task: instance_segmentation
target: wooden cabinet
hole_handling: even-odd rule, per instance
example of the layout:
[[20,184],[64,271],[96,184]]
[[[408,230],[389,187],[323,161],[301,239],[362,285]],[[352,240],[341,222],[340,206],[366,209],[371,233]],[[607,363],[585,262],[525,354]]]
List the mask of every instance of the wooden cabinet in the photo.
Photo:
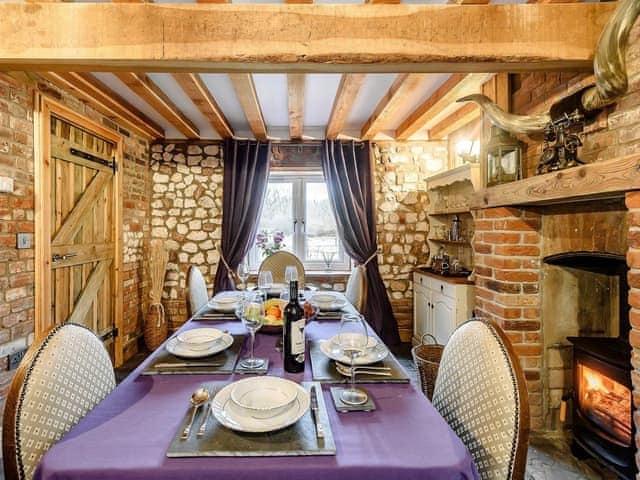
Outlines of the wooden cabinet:
[[457,326],[472,316],[473,310],[473,285],[467,282],[414,272],[414,329],[413,342],[417,344],[425,333],[434,334],[439,344],[446,344],[451,334]]

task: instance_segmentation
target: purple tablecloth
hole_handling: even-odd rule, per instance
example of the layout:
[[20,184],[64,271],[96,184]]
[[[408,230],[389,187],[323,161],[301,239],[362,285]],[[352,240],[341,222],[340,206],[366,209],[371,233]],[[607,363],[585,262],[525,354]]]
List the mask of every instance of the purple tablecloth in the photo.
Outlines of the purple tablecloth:
[[[309,457],[230,457],[166,458],[165,453],[186,411],[191,392],[204,381],[228,381],[244,377],[237,375],[230,377],[215,375],[174,375],[138,376],[148,359],[45,455],[35,475],[35,480],[139,480],[143,479],[168,480],[213,478],[223,480],[283,480],[290,479],[319,480],[474,479],[478,477],[469,452],[421,392],[410,384],[382,384],[366,386],[377,404],[377,411],[338,414],[333,407],[328,386],[322,386],[337,449],[337,456]],[[298,381],[311,379],[311,367],[308,362],[304,374],[284,374],[280,355],[274,348],[277,336],[257,334],[256,355],[270,359],[270,375],[283,376]],[[308,338],[328,338],[337,332],[337,321],[311,322],[307,329]],[[245,328],[238,322],[189,322],[183,329],[208,325],[229,329],[231,333],[243,333]]]

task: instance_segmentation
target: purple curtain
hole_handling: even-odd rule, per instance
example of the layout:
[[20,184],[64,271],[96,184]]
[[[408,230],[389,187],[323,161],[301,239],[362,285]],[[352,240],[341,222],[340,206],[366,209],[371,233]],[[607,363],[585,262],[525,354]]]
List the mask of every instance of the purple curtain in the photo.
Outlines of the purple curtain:
[[[250,249],[256,235],[267,185],[269,172],[269,166],[270,146],[268,142],[252,141],[240,141],[227,138],[224,143],[223,215],[222,226],[221,254],[231,270],[236,270],[238,266]],[[214,292],[235,289],[235,284],[229,277],[229,271],[221,258],[217,268],[214,285]]]
[[365,317],[386,344],[396,344],[400,342],[397,325],[386,290],[378,268],[375,214],[375,194],[369,142],[346,142],[327,140],[323,141],[322,164],[331,204],[341,239],[348,255],[361,265],[371,259],[366,265],[367,281],[367,293],[365,311]]

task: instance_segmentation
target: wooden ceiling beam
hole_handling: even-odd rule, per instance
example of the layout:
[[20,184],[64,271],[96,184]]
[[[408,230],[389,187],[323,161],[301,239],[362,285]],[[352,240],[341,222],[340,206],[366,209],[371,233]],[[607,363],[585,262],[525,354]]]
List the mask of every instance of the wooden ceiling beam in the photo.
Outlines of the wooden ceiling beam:
[[480,118],[482,112],[474,103],[468,103],[460,108],[444,119],[436,124],[428,130],[428,136],[429,140],[441,140],[447,137],[451,133]]
[[361,138],[367,140],[374,138],[388,123],[392,119],[401,103],[411,97],[415,92],[419,86],[425,79],[425,74],[399,74],[389,89],[379,102],[372,114],[362,127],[361,132]]
[[401,2],[401,0],[365,0],[365,3],[368,4],[400,4]]
[[399,140],[407,140],[413,135],[422,129],[429,126],[429,122],[433,121],[437,116],[452,105],[460,97],[473,93],[479,93],[482,85],[493,76],[490,74],[453,74],[447,81],[446,81],[424,102],[416,109],[400,124],[395,133],[395,138]]
[[125,127],[145,137],[154,138],[160,138],[164,136],[164,129],[138,110],[100,81],[88,73],[50,73],[41,74],[41,76],[60,88],[68,91],[86,101],[97,110],[115,121],[120,120]]
[[490,3],[490,0],[448,0],[447,2],[448,4],[467,5],[479,5],[486,4]]
[[352,73],[392,72],[462,72],[591,71],[596,44],[604,25],[616,6],[616,2],[592,2],[540,5],[497,4],[481,5],[366,5],[355,5],[227,4],[223,5],[186,3],[179,4],[47,3],[32,4],[3,1],[0,5],[0,38],[0,68],[4,70],[33,71],[226,72],[329,72]]
[[365,74],[344,74],[341,78],[329,119],[325,135],[327,139],[336,139],[341,132],[354,104],[365,78]]
[[306,78],[304,74],[287,74],[288,96],[288,102],[289,122],[290,136],[292,140],[301,140],[303,135],[304,121],[304,110],[305,84]]
[[267,140],[268,136],[266,127],[251,74],[229,74],[230,78],[239,101],[242,107],[252,132],[256,139],[261,140]]
[[198,129],[169,98],[146,74],[128,73],[116,73],[116,76],[129,88],[144,100],[150,106],[179,130],[184,135],[188,138],[199,138],[200,134]]
[[198,74],[184,73],[175,73],[173,77],[185,93],[208,121],[213,128],[222,138],[233,137],[234,133],[233,130],[224,114],[207,87]]

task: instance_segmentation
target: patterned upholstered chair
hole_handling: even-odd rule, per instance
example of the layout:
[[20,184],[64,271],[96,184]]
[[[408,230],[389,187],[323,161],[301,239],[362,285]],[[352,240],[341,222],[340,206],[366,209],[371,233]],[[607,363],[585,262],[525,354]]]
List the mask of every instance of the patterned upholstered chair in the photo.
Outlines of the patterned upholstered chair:
[[360,265],[353,268],[350,275],[346,286],[345,295],[351,304],[362,314],[366,304],[367,284],[366,267]]
[[208,302],[209,298],[205,280],[199,268],[195,266],[191,266],[188,275],[188,289],[189,299],[190,315],[193,315]]
[[292,253],[284,251],[279,251],[270,255],[263,260],[259,268],[259,272],[264,271],[271,271],[274,283],[285,283],[285,270],[287,266],[292,265],[296,267],[298,274],[298,284],[300,288],[303,288],[305,283],[305,271],[302,262]]
[[30,480],[42,456],[53,445],[104,398],[115,386],[115,376],[109,355],[101,341],[92,331],[81,325],[66,323],[53,328],[43,341],[30,347],[17,370],[6,400],[3,422],[3,459],[6,479]]
[[459,326],[450,338],[443,353],[433,395],[433,404],[469,449],[482,479],[515,480],[524,479],[529,431],[529,415],[528,398],[525,381],[518,359],[506,335],[495,323],[474,318]]

